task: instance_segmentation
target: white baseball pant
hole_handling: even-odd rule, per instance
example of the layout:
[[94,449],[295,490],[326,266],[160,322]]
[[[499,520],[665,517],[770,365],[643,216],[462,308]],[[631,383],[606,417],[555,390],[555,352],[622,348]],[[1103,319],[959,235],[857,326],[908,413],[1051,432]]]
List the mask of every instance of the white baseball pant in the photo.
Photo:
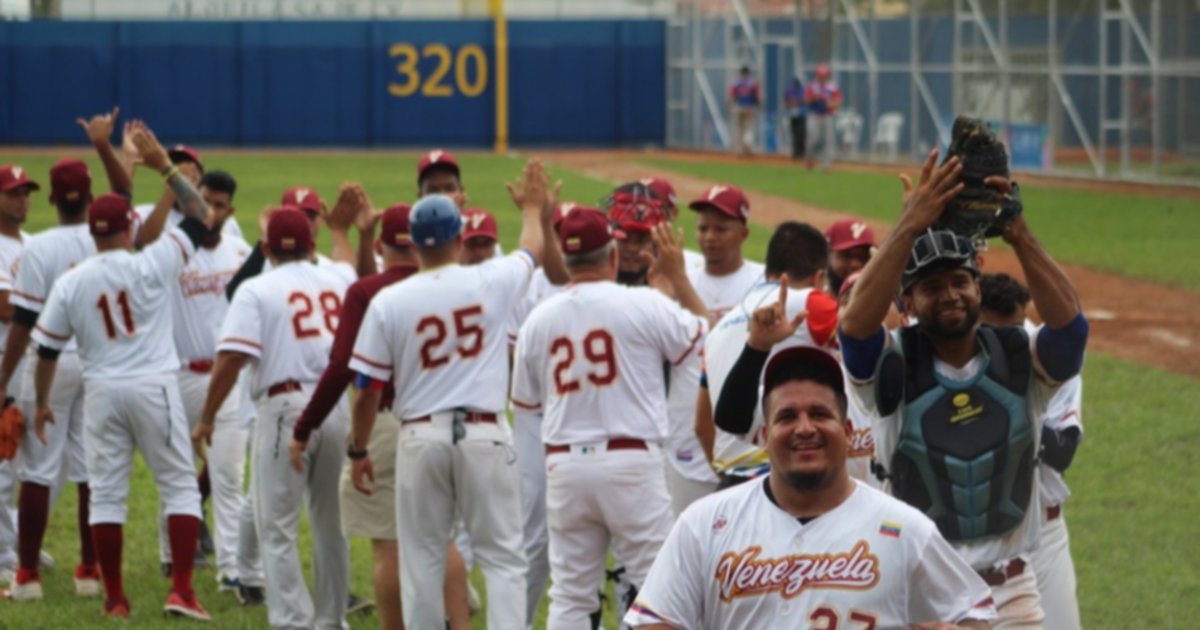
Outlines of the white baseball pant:
[[623,563],[626,577],[634,588],[641,588],[653,562],[672,527],[673,516],[663,468],[665,464],[660,447],[651,444],[645,449],[608,450],[606,442],[572,445],[569,452],[547,454],[547,517],[550,538],[549,555],[551,573],[549,629],[590,628],[589,615],[599,608],[597,576],[603,576],[611,539],[614,554]]
[[475,559],[484,574],[488,596],[487,627],[492,629],[525,630],[525,561],[522,544],[519,485],[515,463],[516,458],[506,426],[495,423],[465,423],[465,437],[453,444],[452,413],[435,413],[430,421],[404,423],[401,428],[396,457],[396,504],[404,627],[418,629],[445,627],[443,590],[448,536],[460,514],[470,536]]
[[[249,432],[241,426],[241,419],[238,414],[240,394],[235,387],[218,411],[212,437],[212,444],[208,451],[208,468],[215,524],[214,538],[218,571],[216,578],[239,578],[237,552],[239,541],[239,519],[244,501],[244,479],[245,457]],[[199,423],[211,375],[184,369],[176,373],[190,430],[194,430]],[[166,518],[160,509],[159,534],[160,556],[164,562],[171,562],[170,549],[166,534]]]
[[[258,535],[254,519],[255,509],[254,494],[252,490],[246,494],[238,520],[238,577],[241,585],[263,587],[265,583],[265,572],[262,561]],[[253,470],[253,455],[251,455],[251,470]],[[253,474],[250,481],[253,486]]]
[[690,478],[682,474],[671,462],[667,461],[665,467],[667,486],[671,502],[672,511],[675,516],[680,515],[692,503],[716,491],[719,485],[719,481],[701,481]]
[[143,459],[152,473],[167,514],[200,517],[199,491],[195,474],[192,446],[174,373],[114,379],[89,379],[86,384],[84,445],[91,491],[89,524],[126,523],[127,501],[135,448],[141,451]]
[[1033,569],[1027,564],[1025,571],[1007,580],[1003,585],[991,587],[998,617],[990,623],[993,630],[1042,630],[1045,621],[1035,575]]
[[835,117],[832,113],[827,115],[811,115],[807,117],[809,127],[807,131],[807,139],[808,143],[807,154],[811,160],[815,155],[814,150],[817,145],[821,145],[820,163],[821,167],[827,169],[831,167],[836,153],[838,140],[836,130]]
[[549,581],[549,534],[546,519],[546,473],[545,452],[541,437],[541,416],[522,411],[514,410],[513,441],[520,484],[525,558],[528,565],[526,577],[526,620],[535,620],[538,607]]
[[1076,576],[1070,551],[1068,530],[1060,507],[1056,518],[1043,521],[1039,536],[1038,547],[1031,556],[1044,611],[1046,627],[1058,630],[1078,630],[1081,626],[1076,587]]
[[46,441],[44,445],[37,436],[32,413],[35,409],[33,375],[34,370],[25,370],[20,399],[27,418],[25,434],[21,441],[19,457],[18,476],[22,482],[30,482],[49,487],[56,487],[61,479],[62,467],[66,466],[66,479],[72,483],[86,483],[88,479],[84,442],[85,424],[85,386],[82,376],[82,367],[77,354],[63,351],[59,356],[49,400],[56,421],[45,427]]
[[18,486],[17,474],[14,460],[0,461],[0,569],[14,569],[17,564],[16,546],[17,536],[16,490]]
[[[339,478],[344,459],[349,425],[348,410],[344,402],[335,407],[321,427],[312,433],[304,457],[304,469],[301,474],[293,468],[289,454],[289,446],[295,425],[314,388],[306,383],[301,390],[271,396],[265,395],[257,401],[258,417],[254,430],[254,446],[251,490],[254,496],[255,523],[264,557],[268,619],[272,628],[316,628],[324,630],[348,628],[344,620],[349,592],[349,546],[341,528]],[[301,504],[306,504],[312,532],[315,605],[306,585],[298,554],[297,541]]]

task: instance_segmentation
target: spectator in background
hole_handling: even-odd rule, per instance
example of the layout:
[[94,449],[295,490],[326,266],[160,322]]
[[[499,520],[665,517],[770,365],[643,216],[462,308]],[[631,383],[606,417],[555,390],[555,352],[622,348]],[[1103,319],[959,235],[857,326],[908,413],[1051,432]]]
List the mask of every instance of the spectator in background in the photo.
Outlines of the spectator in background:
[[806,145],[807,133],[806,123],[807,103],[804,85],[801,79],[798,75],[791,82],[784,94],[784,104],[789,117],[792,147],[792,159],[797,160],[804,158]]
[[809,84],[806,92],[807,112],[813,128],[808,135],[808,141],[806,165],[810,171],[814,166],[814,149],[819,142],[822,146],[821,167],[827,172],[832,166],[836,144],[835,115],[842,102],[842,96],[840,90],[832,80],[829,66],[825,64],[817,65],[814,81]]
[[760,85],[748,66],[743,66],[740,70],[738,79],[729,89],[729,101],[735,117],[735,133],[734,144],[739,155],[749,156],[753,149],[755,140],[754,135],[757,113],[761,103]]

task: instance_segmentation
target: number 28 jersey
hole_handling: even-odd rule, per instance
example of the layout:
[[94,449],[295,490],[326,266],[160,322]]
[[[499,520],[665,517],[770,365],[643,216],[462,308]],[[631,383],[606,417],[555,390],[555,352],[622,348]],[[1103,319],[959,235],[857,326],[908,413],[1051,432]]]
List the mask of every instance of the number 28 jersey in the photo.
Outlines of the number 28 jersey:
[[706,320],[687,311],[654,289],[627,287],[611,282],[586,282],[569,287],[536,307],[518,333],[512,396],[513,404],[526,410],[543,413],[543,441],[549,444],[578,444],[624,437],[660,442],[668,435],[664,363],[678,364],[698,350],[707,327]]
[[243,353],[258,361],[251,380],[251,395],[257,399],[271,386],[282,382],[317,383],[326,367],[340,315],[343,297],[350,283],[343,277],[308,261],[298,261],[284,264],[247,281],[238,288],[226,314],[218,339],[217,350]]
[[507,328],[517,303],[524,297],[537,263],[527,251],[522,250],[471,267],[452,264],[426,270],[379,291],[369,306],[355,344],[350,367],[357,372],[382,381],[393,380],[396,394],[393,414],[399,419],[412,419],[459,408],[499,414],[505,412],[509,371]]

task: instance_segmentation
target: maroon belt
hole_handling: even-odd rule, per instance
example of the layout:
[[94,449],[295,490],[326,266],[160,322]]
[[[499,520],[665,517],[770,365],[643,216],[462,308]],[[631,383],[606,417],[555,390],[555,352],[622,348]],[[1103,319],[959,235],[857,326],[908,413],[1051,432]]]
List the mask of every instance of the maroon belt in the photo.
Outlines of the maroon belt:
[[1017,558],[1010,561],[1003,567],[999,569],[994,568],[978,571],[978,573],[985,583],[991,586],[1002,586],[1009,580],[1021,574],[1024,570],[1026,566],[1025,562],[1021,558]]
[[[628,438],[614,438],[607,441],[607,450],[649,450],[646,442],[640,439]],[[545,448],[546,454],[564,453],[570,451],[570,445],[557,445],[547,444]]]
[[[465,422],[470,423],[490,423],[495,424],[498,422],[496,414],[492,413],[468,412],[466,415]],[[417,417],[419,418],[406,419],[402,421],[404,424],[415,423],[431,422],[431,416]]]
[[186,367],[190,372],[206,374],[212,371],[214,364],[213,360],[194,360],[187,363]]
[[288,380],[271,385],[267,390],[268,397],[272,397],[283,394],[293,392],[299,391],[303,388],[300,383],[294,380]]
[[1051,521],[1060,517],[1062,509],[1061,503],[1060,505],[1056,505],[1046,508],[1046,520]]

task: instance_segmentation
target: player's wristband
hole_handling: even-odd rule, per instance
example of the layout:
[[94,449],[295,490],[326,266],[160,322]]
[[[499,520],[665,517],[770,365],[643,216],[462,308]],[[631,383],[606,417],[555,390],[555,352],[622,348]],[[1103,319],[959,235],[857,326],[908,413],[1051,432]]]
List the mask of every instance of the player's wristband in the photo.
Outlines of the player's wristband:
[[179,173],[179,168],[175,165],[171,165],[161,171],[162,175],[164,179],[169,179],[173,176]]
[[360,450],[356,450],[352,444],[347,451],[347,456],[349,459],[357,461],[365,458],[368,454],[368,450],[364,448]]

